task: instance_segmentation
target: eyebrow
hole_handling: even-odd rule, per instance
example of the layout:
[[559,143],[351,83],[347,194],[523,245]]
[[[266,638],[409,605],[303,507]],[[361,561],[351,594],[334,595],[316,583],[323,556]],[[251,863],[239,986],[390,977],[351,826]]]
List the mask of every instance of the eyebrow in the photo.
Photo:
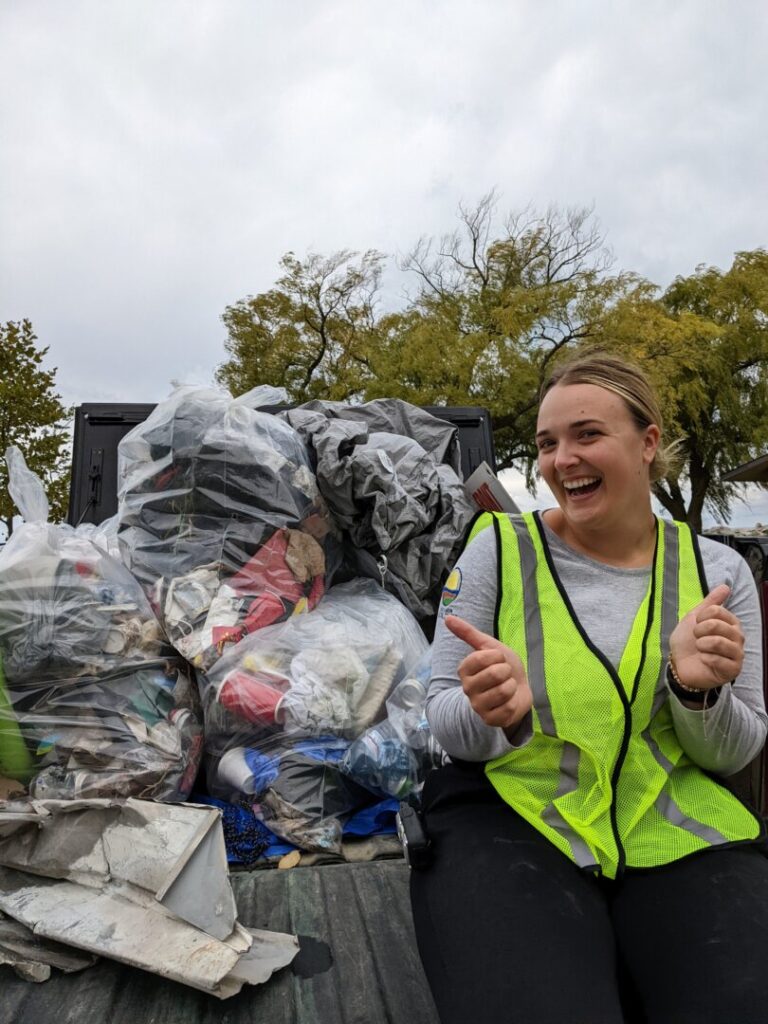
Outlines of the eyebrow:
[[[591,424],[603,424],[603,421],[597,418],[588,418],[581,420],[575,421],[569,425],[569,429],[573,430]],[[537,432],[535,436],[536,440],[541,437],[550,435],[551,431],[545,428]]]

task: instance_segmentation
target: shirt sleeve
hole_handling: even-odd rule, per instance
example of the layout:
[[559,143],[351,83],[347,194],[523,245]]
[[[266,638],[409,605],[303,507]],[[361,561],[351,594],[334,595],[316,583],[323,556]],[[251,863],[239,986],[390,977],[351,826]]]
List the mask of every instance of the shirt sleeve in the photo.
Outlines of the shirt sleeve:
[[501,728],[487,725],[472,708],[462,688],[458,675],[458,665],[472,649],[448,630],[444,622],[446,614],[457,614],[483,632],[495,635],[495,617],[498,588],[498,563],[494,528],[488,527],[473,540],[460,557],[446,585],[437,621],[433,648],[432,675],[426,702],[426,714],[432,733],[449,756],[468,761],[485,761],[501,756],[526,742],[532,735],[530,712],[521,723],[511,744]]
[[700,767],[724,776],[731,775],[747,765],[760,751],[765,741],[768,726],[763,689],[762,617],[759,598],[753,576],[745,560],[733,549],[703,538],[701,542],[702,558],[710,589],[721,583],[727,583],[732,589],[725,606],[738,617],[745,637],[745,651],[742,671],[732,684],[723,687],[715,704],[701,710],[688,708],[670,691],[669,697],[675,729],[683,751]]

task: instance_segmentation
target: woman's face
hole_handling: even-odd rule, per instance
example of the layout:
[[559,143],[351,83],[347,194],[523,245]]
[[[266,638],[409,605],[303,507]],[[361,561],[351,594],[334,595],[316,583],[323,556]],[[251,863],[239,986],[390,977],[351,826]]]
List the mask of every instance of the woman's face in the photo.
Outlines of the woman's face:
[[553,492],[567,520],[574,526],[599,527],[615,527],[636,521],[639,515],[647,515],[649,506],[649,469],[659,443],[660,430],[654,425],[639,429],[623,400],[613,392],[592,384],[555,385],[545,396],[540,405],[537,427],[538,466],[542,476]]

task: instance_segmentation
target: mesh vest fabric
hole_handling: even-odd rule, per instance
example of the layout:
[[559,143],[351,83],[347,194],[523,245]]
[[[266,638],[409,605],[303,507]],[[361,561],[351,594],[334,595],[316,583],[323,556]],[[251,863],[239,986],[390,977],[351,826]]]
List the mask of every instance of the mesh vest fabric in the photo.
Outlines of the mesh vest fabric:
[[579,866],[614,878],[626,868],[647,868],[662,865],[713,846],[755,840],[763,830],[757,817],[722,785],[703,772],[686,756],[676,736],[664,680],[670,635],[678,621],[704,597],[694,538],[687,524],[658,521],[656,549],[647,591],[635,618],[617,671],[586,636],[559,581],[537,513],[519,515],[485,514],[474,523],[469,539],[491,526],[497,537],[499,576],[495,635],[519,654],[526,668],[533,697],[533,736],[526,744],[486,764],[486,775],[501,797]]

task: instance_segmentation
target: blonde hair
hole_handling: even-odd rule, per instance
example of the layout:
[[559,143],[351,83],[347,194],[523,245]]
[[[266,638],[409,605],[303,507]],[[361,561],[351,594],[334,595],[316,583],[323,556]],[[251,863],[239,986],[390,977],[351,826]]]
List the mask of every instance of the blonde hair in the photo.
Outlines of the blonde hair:
[[[622,398],[639,431],[655,423],[663,437],[664,424],[658,398],[653,387],[641,367],[630,360],[602,350],[596,350],[582,355],[578,355],[557,366],[543,382],[539,396],[539,402],[555,385],[591,384],[613,392]],[[649,469],[651,482],[677,473],[679,461],[678,455],[679,441],[662,448],[660,443]]]

